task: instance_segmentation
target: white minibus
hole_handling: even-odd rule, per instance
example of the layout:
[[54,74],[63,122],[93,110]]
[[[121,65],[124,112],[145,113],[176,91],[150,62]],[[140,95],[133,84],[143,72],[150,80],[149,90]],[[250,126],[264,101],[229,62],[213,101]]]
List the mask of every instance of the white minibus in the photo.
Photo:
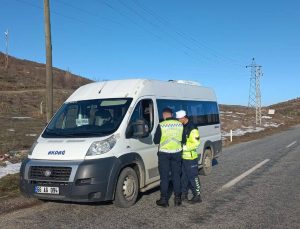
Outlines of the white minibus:
[[141,79],[127,79],[90,83],[79,88],[67,99],[48,124],[31,148],[27,159],[22,163],[21,172],[20,188],[22,193],[27,196],[47,200],[55,200],[87,202],[113,201],[119,207],[129,207],[135,203],[139,192],[144,192],[159,185],[158,159],[157,154],[158,146],[153,143],[153,137],[157,126],[162,117],[162,111],[165,107],[169,107],[175,112],[182,109],[186,111],[191,121],[198,127],[200,132],[201,144],[198,150],[199,155],[199,164],[204,175],[211,173],[213,159],[221,152],[222,147],[219,112],[216,96],[213,90],[189,81],[164,81]]

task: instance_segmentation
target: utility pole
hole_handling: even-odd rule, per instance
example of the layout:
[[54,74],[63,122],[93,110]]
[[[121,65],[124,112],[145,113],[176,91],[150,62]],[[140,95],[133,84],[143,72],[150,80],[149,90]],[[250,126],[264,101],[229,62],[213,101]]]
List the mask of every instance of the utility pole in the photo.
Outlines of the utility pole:
[[47,122],[49,122],[53,114],[53,84],[52,63],[52,50],[51,35],[50,14],[49,0],[44,0],[44,14],[45,34],[46,54],[46,112]]
[[249,96],[248,107],[250,108],[254,108],[255,110],[255,119],[256,125],[261,125],[261,96],[260,83],[260,79],[262,75],[262,66],[258,65],[255,63],[255,59],[253,57],[251,65],[247,65],[246,68],[251,67],[251,74],[250,81]]
[[9,30],[7,29],[5,33],[5,37],[6,43],[5,42],[6,46],[6,50],[5,63],[5,71],[8,67],[8,53],[9,39]]

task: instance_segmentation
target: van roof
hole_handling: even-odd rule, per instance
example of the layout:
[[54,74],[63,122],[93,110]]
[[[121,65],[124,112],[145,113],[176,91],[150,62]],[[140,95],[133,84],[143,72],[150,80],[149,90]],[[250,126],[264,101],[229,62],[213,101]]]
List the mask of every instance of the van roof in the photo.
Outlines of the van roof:
[[117,80],[97,82],[91,83],[80,87],[68,98],[66,102],[72,102],[74,101],[85,100],[107,98],[133,98],[145,96],[152,96],[154,95],[158,98],[164,98],[187,99],[196,100],[216,101],[216,97],[214,91],[209,88],[197,85],[189,84],[191,83],[186,84],[182,82],[176,81],[162,81],[158,80],[138,79],[127,79],[123,80]]

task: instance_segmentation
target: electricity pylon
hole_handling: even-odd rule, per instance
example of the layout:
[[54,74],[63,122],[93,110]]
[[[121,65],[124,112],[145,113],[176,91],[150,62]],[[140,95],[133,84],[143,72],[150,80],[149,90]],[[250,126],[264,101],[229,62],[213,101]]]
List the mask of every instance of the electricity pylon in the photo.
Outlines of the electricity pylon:
[[250,81],[249,96],[248,107],[250,108],[254,108],[255,110],[255,119],[256,125],[261,125],[261,96],[260,83],[260,79],[262,75],[262,66],[258,65],[255,63],[255,59],[253,57],[251,65],[246,66],[246,68],[251,67],[251,74]]
[[5,41],[6,48],[5,61],[5,71],[8,67],[8,60],[9,56],[8,58],[8,52],[9,38],[9,32],[8,28],[6,32],[5,30],[5,39],[6,43]]

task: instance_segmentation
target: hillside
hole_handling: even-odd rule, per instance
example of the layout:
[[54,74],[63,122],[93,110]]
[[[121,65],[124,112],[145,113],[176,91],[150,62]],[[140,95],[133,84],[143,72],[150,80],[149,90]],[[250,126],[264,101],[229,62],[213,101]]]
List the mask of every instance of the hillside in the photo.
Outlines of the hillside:
[[[4,54],[0,52],[0,123],[1,127],[0,132],[0,155],[12,150],[28,149],[45,125],[46,121],[45,114],[45,66],[46,65],[30,61],[18,59],[10,56],[9,59],[9,65],[7,69],[4,69],[5,58]],[[80,86],[91,82],[91,80],[85,78],[57,68],[53,68],[54,106],[55,111],[71,93]]]
[[[5,55],[0,52],[0,91],[22,90],[37,89],[43,89],[45,86],[45,64],[38,63],[26,60],[22,60],[11,56],[9,56],[9,63],[8,68],[4,71],[3,67],[5,63]],[[53,68],[53,85],[54,89],[71,89],[73,90],[84,84],[91,82],[91,81],[85,78],[57,68]]]
[[275,104],[270,106],[271,109],[274,109],[279,113],[286,116],[300,116],[300,97],[299,97],[295,99],[293,99],[288,101]]
[[[289,127],[300,123],[300,98],[295,99],[265,107],[262,108],[262,122],[261,126],[255,126],[255,110],[247,107],[242,106],[230,105],[220,105],[221,115],[222,136],[223,140],[223,145],[228,145],[234,143],[251,140],[263,137],[288,128]],[[275,109],[275,115],[268,114],[269,109]],[[229,142],[230,136],[230,129],[233,133],[233,142]]]
[[[31,61],[18,59],[10,56],[9,59],[9,65],[7,69],[4,69],[5,58],[4,54],[0,52],[0,115],[9,115],[14,114],[14,116],[26,115],[33,116],[42,116],[35,114],[40,112],[40,104],[43,103],[43,107],[45,107],[45,65]],[[53,68],[54,107],[56,108],[76,89],[82,85],[89,83],[91,80],[85,78],[57,68]]]

